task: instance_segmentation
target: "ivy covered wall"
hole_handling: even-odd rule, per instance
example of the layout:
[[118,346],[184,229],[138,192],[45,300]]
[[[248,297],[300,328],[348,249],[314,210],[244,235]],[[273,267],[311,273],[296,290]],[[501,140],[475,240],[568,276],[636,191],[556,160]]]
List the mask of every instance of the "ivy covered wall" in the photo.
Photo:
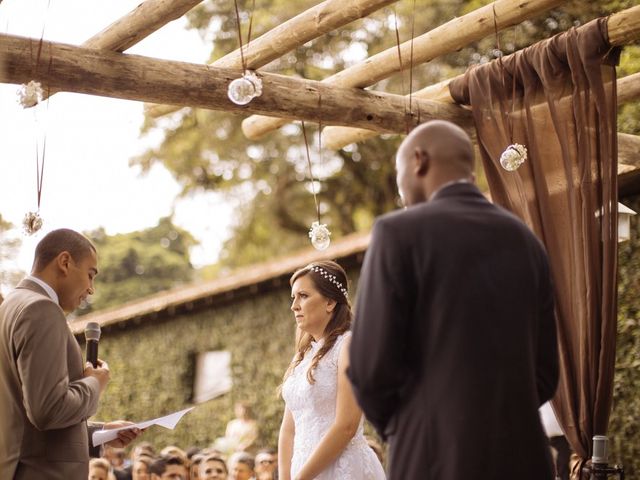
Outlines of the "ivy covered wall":
[[[149,419],[191,406],[194,358],[196,353],[214,350],[226,350],[231,352],[233,386],[231,392],[199,405],[182,419],[174,431],[155,426],[145,432],[143,439],[152,443],[159,449],[172,443],[184,448],[194,445],[205,447],[224,434],[226,423],[233,418],[234,402],[248,401],[260,426],[260,436],[256,446],[277,446],[277,438],[283,411],[283,400],[276,394],[284,372],[294,353],[295,323],[290,308],[290,291],[286,278],[268,291],[230,299],[220,305],[216,303],[209,309],[156,320],[131,321],[103,330],[100,346],[100,357],[108,362],[111,372],[111,381],[100,403],[100,407],[95,419],[103,421],[121,419],[136,421]],[[358,268],[348,271],[352,290]]]
[[632,229],[630,241],[619,244],[618,309],[618,330],[616,356],[616,366],[614,380],[613,405],[608,435],[611,441],[613,451],[609,458],[612,463],[619,462],[623,464],[627,478],[640,478],[640,197],[624,199],[621,202],[628,206],[639,214],[632,218],[631,225]]

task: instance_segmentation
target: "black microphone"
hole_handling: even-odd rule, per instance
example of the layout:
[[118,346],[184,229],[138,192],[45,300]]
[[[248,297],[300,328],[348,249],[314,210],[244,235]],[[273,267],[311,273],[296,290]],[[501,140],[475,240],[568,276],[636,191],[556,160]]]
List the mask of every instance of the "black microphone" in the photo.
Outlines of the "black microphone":
[[98,344],[100,337],[101,332],[100,325],[96,322],[88,322],[84,330],[86,342],[86,360],[92,364],[95,369],[98,365],[97,366],[98,357]]

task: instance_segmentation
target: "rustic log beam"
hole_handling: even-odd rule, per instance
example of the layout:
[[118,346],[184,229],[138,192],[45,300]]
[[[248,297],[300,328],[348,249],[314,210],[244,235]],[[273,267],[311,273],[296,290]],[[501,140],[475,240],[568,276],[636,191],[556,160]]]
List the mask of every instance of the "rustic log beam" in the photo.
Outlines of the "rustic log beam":
[[[182,16],[203,0],[146,0],[133,10],[104,29],[83,43],[82,47],[97,49],[104,49],[118,52],[122,52],[139,42],[168,23]],[[44,100],[57,92],[56,90],[48,90],[43,97]],[[27,106],[35,106],[35,103]]]
[[102,49],[123,52],[139,42],[168,23],[181,17],[203,0],[146,0],[133,10],[98,33],[83,43],[82,47],[97,49]]
[[[352,143],[358,143],[377,136],[377,132],[359,128],[347,127],[328,126],[323,129],[322,136],[322,143],[324,147],[330,150],[338,150]],[[620,105],[640,98],[640,72],[622,78],[617,80],[617,103]],[[413,96],[416,98],[441,102],[449,104],[453,104],[453,100],[449,94],[448,85],[453,79],[449,79],[419,90]]]
[[[328,32],[348,24],[398,0],[327,0],[294,17],[252,41],[242,49],[246,63],[248,69],[255,70],[267,64],[288,52]],[[218,68],[242,68],[240,50],[238,49],[213,62],[211,66]],[[155,117],[165,115],[177,110],[177,107],[168,105],[145,105],[145,112],[149,115]]]
[[[230,111],[278,115],[292,119],[301,119],[328,124],[353,125],[383,132],[401,132],[431,118],[444,118],[462,124],[469,124],[470,113],[457,106],[422,100],[416,100],[413,114],[404,115],[406,100],[404,96],[373,92],[355,88],[336,87],[319,82],[260,72],[263,84],[263,94],[244,106],[235,105],[227,98],[227,89],[230,82],[241,75],[241,69],[215,69],[207,66],[92,49],[43,41],[38,63],[33,52],[38,51],[40,40],[0,34],[0,82],[17,84],[35,80],[40,81],[45,88],[133,100]],[[319,94],[322,98],[322,109],[318,109]]]
[[[640,6],[636,6],[611,15],[608,20],[609,43],[614,46],[620,46],[640,39]],[[352,143],[357,143],[376,136],[376,133],[357,128],[343,127],[328,127],[323,130],[323,145],[329,149],[337,150]],[[640,73],[636,73],[618,80],[617,86],[618,90],[618,105],[622,104],[640,97]],[[450,95],[448,88],[449,83],[458,77],[446,80],[417,91],[412,94],[414,98],[428,99],[451,104],[454,102]]]
[[[566,0],[535,0],[524,2],[520,0],[498,0],[461,17],[456,18],[422,35],[401,44],[400,49],[405,69],[413,51],[413,66],[418,65],[429,61],[439,56],[456,51],[473,42],[495,33],[495,29],[502,30],[566,2]],[[400,64],[397,47],[392,47],[369,58],[363,62],[327,78],[323,81],[330,84],[346,87],[367,87],[400,71],[404,67]],[[286,124],[285,120],[253,116],[244,120],[242,126],[245,136],[250,139],[257,139]]]
[[640,98],[640,72],[620,78],[617,82],[617,103],[620,105]]
[[618,160],[619,164],[630,165],[640,169],[640,136],[633,135],[622,133],[618,133]]

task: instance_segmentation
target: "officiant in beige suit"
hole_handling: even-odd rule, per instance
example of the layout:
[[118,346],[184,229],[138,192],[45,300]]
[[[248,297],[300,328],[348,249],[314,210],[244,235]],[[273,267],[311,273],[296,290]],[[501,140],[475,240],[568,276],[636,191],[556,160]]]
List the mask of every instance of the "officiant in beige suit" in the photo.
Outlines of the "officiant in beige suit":
[[[89,445],[87,419],[97,411],[99,399],[109,380],[110,373],[106,362],[99,362],[97,369],[84,364],[80,347],[68,326],[65,314],[72,312],[93,292],[93,281],[98,272],[96,249],[88,239],[73,230],[61,229],[49,233],[37,244],[32,272],[5,298],[0,307],[0,433],[0,479],[86,480],[88,476]],[[113,444],[120,447],[128,443],[140,432],[132,429],[124,431]],[[123,422],[113,422],[104,428],[119,426]]]

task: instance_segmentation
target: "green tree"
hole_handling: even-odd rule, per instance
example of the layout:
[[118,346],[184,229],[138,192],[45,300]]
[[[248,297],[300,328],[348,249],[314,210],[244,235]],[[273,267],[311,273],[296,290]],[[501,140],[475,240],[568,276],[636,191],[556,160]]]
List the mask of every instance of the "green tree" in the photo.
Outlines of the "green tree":
[[189,261],[189,248],[197,243],[191,234],[175,226],[169,218],[161,218],[157,226],[140,231],[110,236],[102,229],[87,233],[96,246],[98,252],[99,274],[96,278],[95,287],[96,292],[78,312],[79,315],[114,306],[174,287],[192,279],[194,270]]
[[17,257],[21,242],[20,238],[13,235],[14,225],[10,222],[4,219],[0,213],[0,287],[14,287],[24,274],[23,272],[12,264],[13,259]]
[[[198,190],[216,190],[225,192],[239,203],[231,237],[224,246],[220,262],[222,267],[232,267],[262,260],[308,244],[307,231],[316,216],[302,132],[299,123],[294,123],[255,142],[248,141],[241,132],[239,116],[224,112],[186,109],[168,118],[147,118],[142,132],[146,134],[159,129],[164,133],[164,142],[131,161],[147,171],[156,162],[164,164],[182,185],[184,194]],[[328,224],[334,239],[357,230],[368,229],[376,215],[396,208],[398,200],[395,191],[393,159],[398,137],[372,139],[337,153],[324,151],[320,160],[317,150],[317,125],[307,125],[314,176],[320,180],[319,193],[322,222]],[[417,35],[490,2],[486,0],[440,2],[433,0],[421,3],[414,11],[413,2],[400,2],[306,44],[265,66],[263,70],[315,79],[324,78],[378,52],[396,45],[395,14],[398,19],[398,32],[401,41],[409,40],[412,30]],[[463,72],[470,64],[486,62],[494,57],[498,43],[506,54],[588,20],[631,6],[632,0],[587,3],[575,1],[500,33],[498,41],[494,34],[459,51],[414,68],[413,89],[430,84]],[[239,47],[234,3],[224,0],[211,0],[188,13],[189,24],[214,44],[209,60],[214,60]],[[310,0],[256,0],[252,23],[254,38],[318,2]],[[409,75],[407,71],[382,81],[373,87],[395,93],[408,93]],[[637,105],[621,108],[621,127],[628,133],[637,132],[640,114]],[[252,2],[240,2],[242,31],[246,40]],[[632,49],[627,70],[632,70],[640,55]]]
[[[183,186],[183,193],[201,189],[225,191],[231,197],[243,197],[235,221],[233,234],[222,250],[221,264],[226,267],[250,264],[308,244],[307,233],[312,222],[317,219],[304,140],[300,123],[294,123],[255,142],[247,141],[240,128],[241,117],[224,112],[185,110],[168,119],[147,118],[143,131],[147,133],[157,129],[164,130],[164,142],[131,161],[147,170],[156,162],[162,162]],[[334,238],[370,227],[374,217],[397,207],[393,156],[397,146],[397,138],[378,138],[339,152],[318,152],[317,125],[307,125],[307,137],[310,148],[313,176],[321,182],[313,185],[318,191],[322,223],[328,224]],[[394,46],[396,41],[393,12],[397,10],[401,40],[408,40],[412,25],[408,20],[413,13],[407,5],[388,8],[298,48],[267,66],[265,70],[317,79],[324,78],[384,49]],[[233,3],[216,0],[202,4],[189,15],[190,23],[207,38],[213,36],[212,61],[237,48],[236,24]],[[253,37],[290,18],[293,10],[301,11],[317,3],[303,0],[257,0],[253,21]],[[433,9],[418,8],[415,17],[415,31],[424,31],[455,15],[463,2],[432,2]],[[431,83],[460,72],[461,68],[438,61],[417,68],[415,76],[423,83]],[[408,93],[408,73],[383,81],[379,88],[399,93]],[[243,32],[247,29],[249,13],[242,11]]]

